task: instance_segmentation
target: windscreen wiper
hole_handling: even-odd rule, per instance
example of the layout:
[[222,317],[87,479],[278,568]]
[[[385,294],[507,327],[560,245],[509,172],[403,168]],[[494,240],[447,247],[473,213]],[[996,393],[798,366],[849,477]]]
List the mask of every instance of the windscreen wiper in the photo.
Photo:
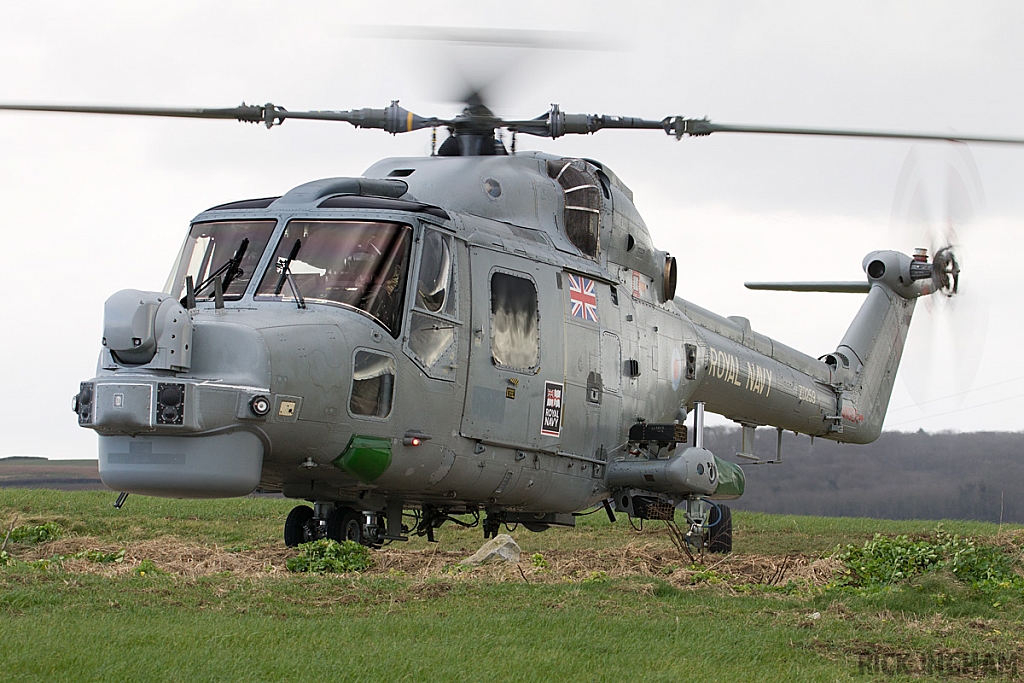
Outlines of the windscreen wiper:
[[[249,238],[243,238],[232,258],[225,263],[199,284],[194,290],[194,296],[197,296],[220,276],[223,276],[222,290],[226,291],[233,280],[239,276],[244,275],[244,271],[241,269],[240,264],[249,244]],[[187,306],[188,294],[180,302],[182,306]]]
[[280,272],[280,276],[274,290],[274,296],[279,296],[286,280],[287,281],[297,302],[298,308],[306,308],[305,303],[289,267],[301,248],[301,239],[296,238],[288,256],[283,259],[279,259],[277,267]]

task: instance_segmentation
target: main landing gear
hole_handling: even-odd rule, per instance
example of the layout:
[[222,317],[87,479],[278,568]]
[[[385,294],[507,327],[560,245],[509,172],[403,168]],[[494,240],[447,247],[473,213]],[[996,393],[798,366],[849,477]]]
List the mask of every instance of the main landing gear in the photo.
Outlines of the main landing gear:
[[731,511],[728,506],[701,499],[687,500],[686,508],[687,531],[685,535],[686,540],[689,545],[708,552],[726,554],[732,552],[732,542],[733,536]]
[[383,534],[378,513],[367,515],[346,506],[317,504],[315,509],[305,505],[299,505],[292,509],[286,519],[284,529],[285,546],[294,547],[300,544],[323,538],[329,538],[339,542],[350,540],[372,547],[380,546]]
[[707,548],[710,553],[730,553],[732,550],[732,528],[731,509],[724,505],[716,505],[719,514],[719,518],[715,524],[711,525],[707,534]]

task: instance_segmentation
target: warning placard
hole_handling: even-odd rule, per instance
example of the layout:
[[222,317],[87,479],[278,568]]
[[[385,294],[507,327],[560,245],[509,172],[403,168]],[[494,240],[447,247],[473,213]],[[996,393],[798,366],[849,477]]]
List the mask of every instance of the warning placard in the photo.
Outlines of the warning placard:
[[560,436],[564,387],[562,383],[545,382],[544,403],[542,418],[541,433],[546,436]]

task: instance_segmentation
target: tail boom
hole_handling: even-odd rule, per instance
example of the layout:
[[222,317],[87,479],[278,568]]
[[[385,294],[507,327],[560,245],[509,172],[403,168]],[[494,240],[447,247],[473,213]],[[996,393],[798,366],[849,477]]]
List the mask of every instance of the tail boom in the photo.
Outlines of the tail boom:
[[[749,330],[749,323],[741,319],[724,320],[690,305],[685,312],[702,330],[705,353],[703,377],[691,400],[704,401],[708,409],[747,426],[767,425],[848,443],[870,443],[880,435],[917,298],[933,291],[932,282],[922,277],[920,256],[913,258],[893,250],[870,253],[863,262],[868,281],[856,289],[849,283],[827,283],[829,290],[810,289],[810,283],[800,283],[803,291],[867,291],[867,297],[835,351],[817,360]],[[747,326],[740,334],[729,334],[740,321]]]

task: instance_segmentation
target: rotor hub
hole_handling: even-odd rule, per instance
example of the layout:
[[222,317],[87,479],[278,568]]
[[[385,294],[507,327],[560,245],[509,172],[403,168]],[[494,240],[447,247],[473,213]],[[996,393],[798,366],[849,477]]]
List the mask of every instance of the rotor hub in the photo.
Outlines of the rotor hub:
[[932,266],[932,273],[933,291],[942,293],[949,297],[956,295],[958,291],[960,268],[953,247],[947,246],[939,250],[933,259]]

